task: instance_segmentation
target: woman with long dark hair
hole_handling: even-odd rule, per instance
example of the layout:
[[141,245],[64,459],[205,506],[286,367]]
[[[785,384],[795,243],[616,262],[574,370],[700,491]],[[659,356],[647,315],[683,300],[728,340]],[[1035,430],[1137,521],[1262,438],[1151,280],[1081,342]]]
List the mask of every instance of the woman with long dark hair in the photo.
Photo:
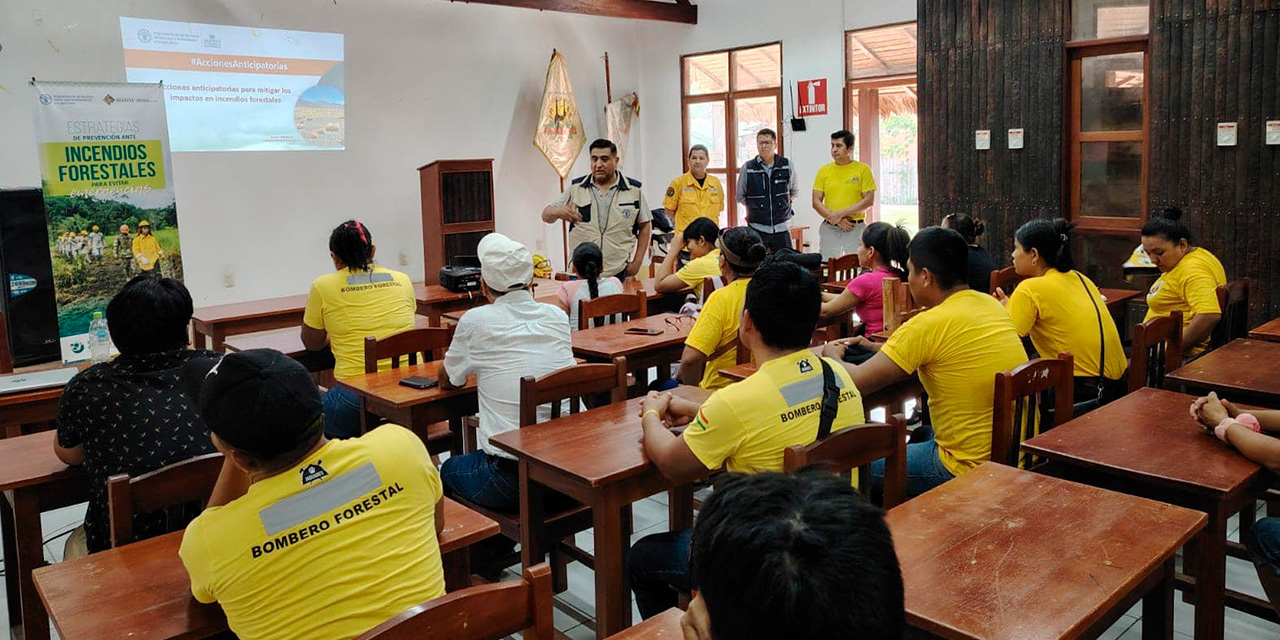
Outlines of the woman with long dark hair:
[[603,255],[599,246],[588,241],[576,246],[571,259],[572,272],[580,279],[567,282],[557,293],[557,305],[568,313],[571,329],[577,329],[579,320],[579,302],[586,300],[593,300],[601,296],[624,293],[623,283],[613,276],[602,278],[601,273],[603,266]]
[[867,267],[870,271],[853,278],[840,294],[825,293],[821,313],[822,319],[829,319],[840,315],[852,308],[865,327],[865,334],[869,335],[883,330],[883,310],[882,281],[887,278],[896,278],[903,282],[907,281],[907,264],[910,235],[904,228],[883,222],[876,222],[865,228],[857,254],[860,266]]

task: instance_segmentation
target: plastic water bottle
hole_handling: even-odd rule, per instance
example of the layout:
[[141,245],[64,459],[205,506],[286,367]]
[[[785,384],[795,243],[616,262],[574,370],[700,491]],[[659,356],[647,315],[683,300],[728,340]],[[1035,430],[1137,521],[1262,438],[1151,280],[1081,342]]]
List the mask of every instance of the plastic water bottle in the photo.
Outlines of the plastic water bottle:
[[89,345],[93,364],[105,362],[110,358],[110,337],[107,322],[101,311],[94,311],[92,317],[89,334]]

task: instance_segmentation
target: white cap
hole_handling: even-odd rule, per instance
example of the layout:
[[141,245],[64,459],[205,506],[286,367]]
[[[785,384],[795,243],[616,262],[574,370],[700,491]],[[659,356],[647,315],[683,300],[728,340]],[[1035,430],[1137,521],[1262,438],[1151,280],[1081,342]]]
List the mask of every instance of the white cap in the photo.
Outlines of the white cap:
[[481,265],[481,275],[486,284],[495,291],[502,292],[525,288],[531,283],[533,276],[533,265],[532,256],[525,246],[497,232],[483,236],[478,245],[478,255]]

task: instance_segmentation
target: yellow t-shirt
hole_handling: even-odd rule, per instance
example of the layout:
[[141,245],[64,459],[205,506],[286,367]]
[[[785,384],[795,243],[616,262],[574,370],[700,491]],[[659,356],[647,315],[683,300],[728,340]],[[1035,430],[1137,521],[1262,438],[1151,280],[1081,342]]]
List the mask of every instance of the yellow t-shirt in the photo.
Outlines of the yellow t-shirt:
[[719,373],[723,369],[737,365],[737,353],[736,342],[749,278],[740,278],[713,292],[708,298],[686,340],[685,344],[708,356],[708,360],[700,386],[707,389],[720,389],[735,382]]
[[[1070,352],[1074,357],[1074,376],[1092,377],[1099,375],[1102,339],[1105,335],[1106,377],[1112,380],[1120,379],[1128,366],[1117,328],[1104,300],[1092,281],[1085,277],[1083,283],[1077,271],[1063,272],[1052,268],[1041,277],[1030,278],[1021,282],[1010,297],[1006,308],[1020,337],[1030,335],[1033,346],[1041,357],[1052,358],[1063,352]],[[1102,324],[1102,337],[1099,333],[1098,321],[1100,315]]]
[[396,425],[385,425],[357,439],[333,440],[290,470],[252,484],[247,494],[224,506],[208,508],[186,528],[179,554],[190,576],[193,596],[202,603],[220,602],[232,631],[245,640],[282,640],[298,638],[354,638],[406,609],[444,594],[444,579],[434,519],[435,507],[442,496],[441,481],[420,438]]
[[701,288],[707,278],[721,277],[719,263],[720,249],[713,249],[709,254],[693,259],[677,270],[675,274],[682,282],[691,287],[697,292],[701,293]]
[[663,208],[675,212],[674,229],[677,234],[682,233],[686,226],[695,219],[701,217],[708,218],[719,223],[719,217],[724,208],[724,192],[722,184],[715,176],[708,174],[701,186],[689,171],[671,182],[663,200]]
[[[833,211],[839,210],[853,205],[863,199],[866,194],[876,190],[876,184],[870,168],[867,164],[852,160],[849,164],[841,166],[833,162],[821,167],[815,176],[813,190],[823,192],[825,206]],[[848,215],[849,220],[865,220],[866,211]]]
[[[1176,310],[1183,312],[1183,330],[1196,315],[1221,313],[1215,288],[1226,284],[1225,270],[1218,259],[1206,249],[1198,247],[1182,258],[1174,268],[1161,276],[1152,286],[1146,298],[1149,309],[1144,322],[1156,317],[1167,316]],[[1183,345],[1184,357],[1194,357],[1206,350],[1209,337],[1197,345]]]
[[990,458],[995,373],[1012,369],[1026,362],[1027,357],[1009,314],[993,297],[971,290],[963,290],[949,296],[942,304],[922,312],[898,327],[881,350],[904,371],[918,376],[927,394],[932,424],[942,463],[953,474],[958,476]]
[[[710,470],[723,466],[733,473],[781,472],[783,468],[783,453],[789,446],[810,444],[817,438],[823,391],[823,373],[819,358],[808,349],[802,349],[763,364],[756,373],[742,381],[712,393],[682,436],[692,452]],[[865,422],[862,398],[845,368],[836,360],[826,359],[836,375],[836,382],[841,390],[838,414],[832,426],[832,432]]]
[[[364,373],[364,340],[368,335],[380,339],[415,327],[416,302],[412,283],[406,274],[377,266],[368,272],[353,272],[346,269],[318,277],[312,283],[302,321],[311,328],[326,330],[335,359],[335,377],[349,377]],[[389,369],[390,359],[379,362],[380,371]]]

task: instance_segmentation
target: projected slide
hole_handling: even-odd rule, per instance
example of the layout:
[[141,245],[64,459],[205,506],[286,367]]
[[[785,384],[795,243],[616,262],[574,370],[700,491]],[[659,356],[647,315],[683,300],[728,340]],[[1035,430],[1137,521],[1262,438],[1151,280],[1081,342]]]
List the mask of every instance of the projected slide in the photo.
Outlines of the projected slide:
[[172,151],[343,150],[345,126],[344,49],[343,35],[129,18],[120,18],[127,81],[164,83]]

